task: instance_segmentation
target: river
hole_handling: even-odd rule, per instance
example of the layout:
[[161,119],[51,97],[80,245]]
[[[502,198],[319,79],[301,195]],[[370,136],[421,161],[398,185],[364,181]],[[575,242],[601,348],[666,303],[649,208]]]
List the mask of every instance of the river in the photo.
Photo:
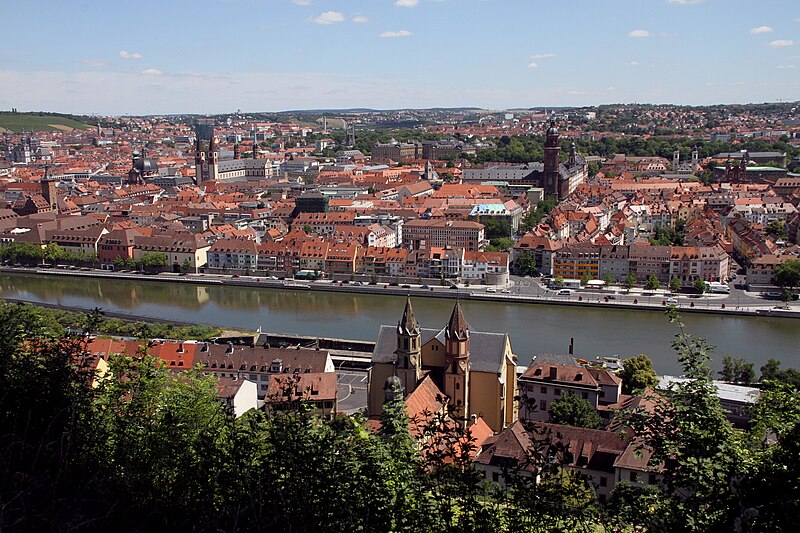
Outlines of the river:
[[[402,315],[404,297],[393,296],[222,286],[210,286],[92,278],[57,277],[0,273],[0,297],[86,308],[100,307],[109,311],[170,320],[193,322],[268,332],[369,340],[375,340],[380,324],[395,324]],[[660,312],[489,302],[464,301],[462,305],[466,319],[474,331],[507,332],[520,363],[527,365],[535,353],[566,353],[572,336],[575,340],[575,355],[588,358],[618,354],[627,356],[645,353],[651,357],[658,374],[673,374],[681,372],[671,345],[677,330]],[[786,367],[799,367],[800,323],[793,319],[687,314],[683,318],[689,333],[704,337],[717,347],[713,355],[715,368],[720,368],[723,354],[744,357],[755,364],[756,372],[768,358],[777,358]],[[446,324],[453,305],[453,300],[412,297],[415,314],[423,327],[436,328]]]

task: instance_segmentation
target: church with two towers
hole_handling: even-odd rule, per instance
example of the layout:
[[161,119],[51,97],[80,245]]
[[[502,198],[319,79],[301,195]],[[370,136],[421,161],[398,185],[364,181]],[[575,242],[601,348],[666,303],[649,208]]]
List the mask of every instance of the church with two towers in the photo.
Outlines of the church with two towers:
[[409,298],[406,303],[402,317],[396,326],[382,325],[372,358],[372,366],[369,372],[368,411],[369,418],[379,418],[384,400],[384,387],[387,379],[397,376],[408,398],[424,380],[430,379],[456,418],[467,420],[474,416],[482,418],[494,431],[499,431],[516,420],[516,360],[507,334],[472,331],[463,314],[459,300],[455,305],[447,325],[441,329],[422,328],[417,321]]

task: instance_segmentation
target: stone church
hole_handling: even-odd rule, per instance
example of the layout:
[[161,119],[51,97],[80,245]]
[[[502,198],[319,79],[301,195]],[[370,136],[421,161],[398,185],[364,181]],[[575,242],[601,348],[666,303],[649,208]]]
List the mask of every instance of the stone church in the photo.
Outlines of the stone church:
[[467,420],[474,416],[481,418],[495,431],[499,431],[516,420],[516,360],[507,334],[471,331],[457,300],[447,325],[440,329],[421,328],[416,320],[409,297],[406,303],[402,318],[396,326],[382,325],[372,357],[372,367],[369,372],[368,403],[369,418],[379,418],[384,400],[384,386],[388,378],[395,376],[400,379],[406,396],[410,395],[426,377],[430,377],[457,417]]

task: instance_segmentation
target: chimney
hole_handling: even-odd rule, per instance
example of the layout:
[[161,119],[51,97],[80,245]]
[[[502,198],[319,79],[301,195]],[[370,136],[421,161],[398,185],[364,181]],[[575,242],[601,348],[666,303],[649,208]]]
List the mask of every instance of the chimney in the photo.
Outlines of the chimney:
[[477,415],[475,414],[471,414],[470,417],[470,424],[473,425],[477,423]]
[[177,353],[184,353],[184,345],[182,340],[179,344],[178,348]]
[[230,341],[228,341],[226,352],[225,352],[227,356],[233,354],[234,350],[233,343]]
[[570,338],[569,351],[569,355],[573,355],[574,353],[574,337],[572,337]]
[[552,379],[556,379],[557,377],[557,367],[555,366],[551,366],[550,369],[550,373],[549,377]]
[[209,345],[207,341],[205,342],[204,343],[202,349],[201,347],[201,352],[208,352],[209,350]]

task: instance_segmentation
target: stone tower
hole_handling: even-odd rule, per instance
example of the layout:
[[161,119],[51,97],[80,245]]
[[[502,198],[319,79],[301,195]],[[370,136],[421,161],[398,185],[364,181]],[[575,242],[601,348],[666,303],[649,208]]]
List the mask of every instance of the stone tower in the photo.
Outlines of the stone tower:
[[215,138],[212,133],[207,150],[203,149],[201,138],[198,136],[195,151],[195,160],[196,182],[199,185],[204,182],[216,180],[218,175],[218,155]]
[[406,394],[413,391],[422,376],[421,343],[421,334],[419,325],[414,315],[410,300],[408,297],[402,318],[398,323],[397,328],[396,373],[406,388]]
[[444,375],[444,393],[450,398],[450,405],[454,408],[453,417],[465,419],[469,413],[469,383],[470,361],[470,340],[469,327],[460,308],[460,302],[457,300],[445,331],[445,357],[447,365]]
[[555,121],[551,121],[550,126],[546,132],[546,138],[544,152],[544,175],[543,186],[547,197],[553,199],[557,203],[561,200],[560,195],[560,186],[559,163],[560,152],[559,133],[555,126]]

